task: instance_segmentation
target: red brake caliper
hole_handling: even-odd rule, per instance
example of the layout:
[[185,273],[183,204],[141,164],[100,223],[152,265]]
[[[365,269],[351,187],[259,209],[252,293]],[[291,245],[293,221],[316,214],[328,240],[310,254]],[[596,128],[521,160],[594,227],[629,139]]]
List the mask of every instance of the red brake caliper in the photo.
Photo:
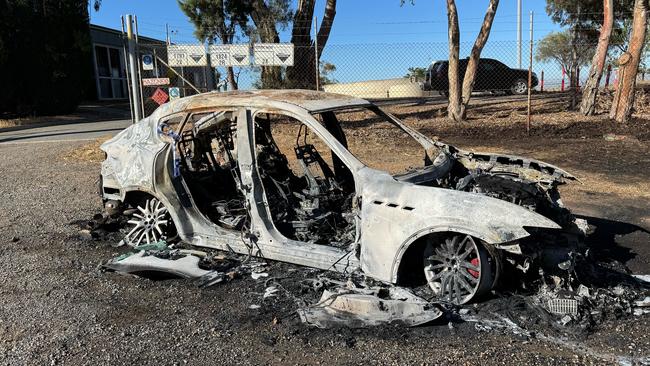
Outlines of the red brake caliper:
[[[467,269],[468,273],[474,277],[475,278],[479,278],[479,271],[476,271],[471,269]],[[477,258],[475,258],[470,261],[470,263],[474,266],[478,266],[479,264],[479,259]]]

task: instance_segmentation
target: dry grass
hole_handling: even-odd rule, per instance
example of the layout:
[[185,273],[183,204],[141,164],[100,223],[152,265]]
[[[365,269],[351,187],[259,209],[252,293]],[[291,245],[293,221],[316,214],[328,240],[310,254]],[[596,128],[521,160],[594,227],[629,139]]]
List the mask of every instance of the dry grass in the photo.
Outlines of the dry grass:
[[67,161],[86,162],[100,162],[104,160],[104,152],[98,147],[113,136],[107,135],[108,136],[103,136],[95,140],[67,151],[63,154],[62,158]]
[[62,116],[50,116],[26,117],[10,119],[0,119],[0,129],[5,128],[9,128],[19,126],[39,124],[45,123],[55,119],[59,121],[69,122],[82,121],[82,117],[75,115],[64,115]]

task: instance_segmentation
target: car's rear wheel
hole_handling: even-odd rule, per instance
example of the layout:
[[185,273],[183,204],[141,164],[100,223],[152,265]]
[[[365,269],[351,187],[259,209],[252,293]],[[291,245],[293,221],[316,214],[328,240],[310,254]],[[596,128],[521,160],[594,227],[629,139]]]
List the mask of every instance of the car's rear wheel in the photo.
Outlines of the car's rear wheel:
[[526,94],[528,90],[528,86],[526,80],[522,79],[519,79],[515,80],[511,87],[510,91],[514,94],[517,95],[521,95]]
[[459,234],[453,234],[443,237],[433,237],[427,242],[424,253],[424,273],[429,286],[437,298],[456,304],[464,304],[487,293],[492,288],[495,273],[490,255],[478,240],[469,235]]
[[147,199],[140,205],[135,208],[131,214],[127,224],[132,225],[124,238],[124,242],[129,245],[134,247],[143,244],[148,244],[167,239],[169,235],[173,230],[174,226],[168,210],[161,201],[153,197]]

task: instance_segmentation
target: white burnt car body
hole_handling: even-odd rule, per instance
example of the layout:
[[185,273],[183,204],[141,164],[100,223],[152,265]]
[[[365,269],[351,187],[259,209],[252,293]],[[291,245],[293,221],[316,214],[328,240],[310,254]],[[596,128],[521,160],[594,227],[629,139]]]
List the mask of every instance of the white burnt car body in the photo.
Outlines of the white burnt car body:
[[[438,296],[457,303],[464,303],[494,287],[507,267],[544,262],[545,246],[570,247],[580,240],[573,216],[562,206],[555,187],[573,176],[556,167],[536,160],[496,154],[472,154],[429,139],[367,101],[347,96],[302,90],[280,90],[200,94],[166,103],[150,116],[123,131],[100,147],[108,154],[101,171],[101,195],[110,214],[120,214],[131,206],[132,219],[127,242],[132,245],[155,241],[175,233],[186,243],[317,268],[340,271],[359,271],[383,283],[426,285]],[[412,137],[422,146],[423,166],[399,177],[367,167],[346,148],[346,139],[336,117],[341,111],[368,109]],[[293,151],[301,173],[295,175],[275,141],[271,115],[297,120],[301,124]],[[307,141],[307,136],[318,138],[328,151],[320,151]]]

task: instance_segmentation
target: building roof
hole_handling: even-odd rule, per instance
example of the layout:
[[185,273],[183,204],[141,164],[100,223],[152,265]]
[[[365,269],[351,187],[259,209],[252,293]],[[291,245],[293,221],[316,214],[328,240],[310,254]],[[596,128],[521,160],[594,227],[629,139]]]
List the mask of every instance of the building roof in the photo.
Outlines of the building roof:
[[[90,24],[89,26],[91,30],[93,30],[101,32],[109,33],[120,36],[121,37],[123,33],[119,30],[98,25],[94,24]],[[140,41],[144,41],[148,43],[161,44],[166,44],[165,40],[161,40],[144,36],[138,35],[138,37]]]

